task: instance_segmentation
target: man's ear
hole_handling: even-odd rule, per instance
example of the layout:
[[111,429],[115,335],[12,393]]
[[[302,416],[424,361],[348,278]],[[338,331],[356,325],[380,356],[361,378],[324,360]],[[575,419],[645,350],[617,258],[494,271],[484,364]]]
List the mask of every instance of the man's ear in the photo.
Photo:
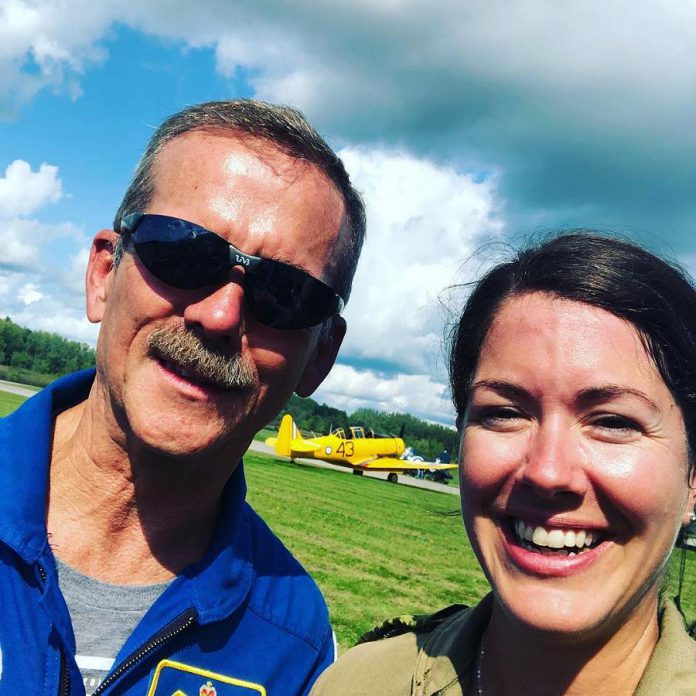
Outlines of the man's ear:
[[332,318],[332,322],[328,331],[323,328],[314,350],[296,387],[295,392],[301,397],[306,397],[311,395],[323,381],[333,366],[346,332],[346,321],[340,316]]
[[86,306],[87,316],[90,322],[99,323],[102,319],[109,293],[114,267],[113,261],[114,255],[114,249],[120,236],[111,230],[101,230],[95,236],[92,242],[86,275]]

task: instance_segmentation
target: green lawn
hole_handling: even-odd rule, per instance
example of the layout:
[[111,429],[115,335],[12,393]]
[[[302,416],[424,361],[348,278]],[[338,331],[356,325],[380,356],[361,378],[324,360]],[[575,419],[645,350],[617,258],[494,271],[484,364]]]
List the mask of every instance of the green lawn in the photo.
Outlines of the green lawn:
[[0,418],[8,415],[26,400],[26,397],[2,391],[0,391]]
[[255,436],[254,439],[258,441],[264,441],[268,438],[277,436],[277,429],[265,427],[258,432]]
[[245,455],[250,502],[314,576],[327,598],[339,643],[343,649],[352,644],[362,632],[389,617],[405,613],[428,612],[454,602],[474,602],[487,591],[487,584],[472,554],[459,517],[438,514],[456,509],[459,500],[451,496],[281,461],[255,453]]
[[[487,592],[487,584],[472,553],[458,514],[450,516],[444,514],[456,508],[458,501],[455,497],[342,473],[284,462],[258,453],[248,453],[245,458],[250,502],[314,576],[326,597],[341,650],[351,646],[361,633],[387,618],[405,613],[427,613],[452,603],[473,603]],[[687,553],[687,569],[682,603],[689,620],[696,620],[696,551]],[[667,594],[672,597],[676,590],[679,554],[678,550],[671,560]],[[19,405],[24,398],[0,392],[0,415]]]

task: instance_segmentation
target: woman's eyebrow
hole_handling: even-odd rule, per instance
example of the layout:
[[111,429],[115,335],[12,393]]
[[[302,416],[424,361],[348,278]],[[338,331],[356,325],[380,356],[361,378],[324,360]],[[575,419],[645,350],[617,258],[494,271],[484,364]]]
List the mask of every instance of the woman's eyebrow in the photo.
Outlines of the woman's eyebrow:
[[503,396],[515,399],[526,399],[531,398],[531,394],[521,386],[504,380],[484,379],[474,383],[471,388],[472,392],[477,389],[484,388],[489,389]]
[[659,414],[663,411],[656,402],[645,393],[637,389],[626,386],[609,384],[598,387],[594,387],[582,390],[578,395],[577,401],[584,405],[592,405],[597,403],[601,403],[624,396],[632,396],[641,400],[649,407]]
[[[628,386],[610,384],[597,387],[591,387],[580,391],[577,396],[577,402],[586,407],[624,396],[632,396],[638,398],[658,414],[662,412],[660,406],[644,392]],[[522,399],[531,398],[531,394],[520,385],[503,380],[486,379],[475,382],[472,386],[472,392],[479,388],[489,389],[503,396],[514,399]]]

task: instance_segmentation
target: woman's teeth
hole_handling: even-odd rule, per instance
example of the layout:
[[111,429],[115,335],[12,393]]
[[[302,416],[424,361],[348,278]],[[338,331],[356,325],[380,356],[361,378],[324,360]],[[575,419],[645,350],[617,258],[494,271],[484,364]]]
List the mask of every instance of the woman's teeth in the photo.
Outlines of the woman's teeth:
[[542,527],[529,525],[522,520],[516,519],[513,523],[513,528],[515,535],[522,545],[529,550],[540,552],[544,551],[563,552],[573,555],[585,551],[592,546],[599,543],[599,535],[597,531],[578,529],[574,530]]

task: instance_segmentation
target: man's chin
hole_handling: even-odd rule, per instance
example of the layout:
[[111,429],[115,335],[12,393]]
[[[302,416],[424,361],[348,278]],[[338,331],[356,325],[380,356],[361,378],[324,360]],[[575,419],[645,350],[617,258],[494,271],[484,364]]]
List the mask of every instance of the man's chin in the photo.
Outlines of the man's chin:
[[[238,419],[223,418],[221,414],[208,414],[203,418],[193,418],[190,412],[181,417],[178,413],[168,417],[165,410],[160,410],[155,418],[151,413],[148,418],[140,419],[133,413],[129,419],[131,445],[128,450],[141,449],[148,452],[148,456],[165,460],[196,463],[202,459],[216,459],[221,456],[233,460],[242,456],[248,445]],[[247,439],[254,438],[252,432]]]

